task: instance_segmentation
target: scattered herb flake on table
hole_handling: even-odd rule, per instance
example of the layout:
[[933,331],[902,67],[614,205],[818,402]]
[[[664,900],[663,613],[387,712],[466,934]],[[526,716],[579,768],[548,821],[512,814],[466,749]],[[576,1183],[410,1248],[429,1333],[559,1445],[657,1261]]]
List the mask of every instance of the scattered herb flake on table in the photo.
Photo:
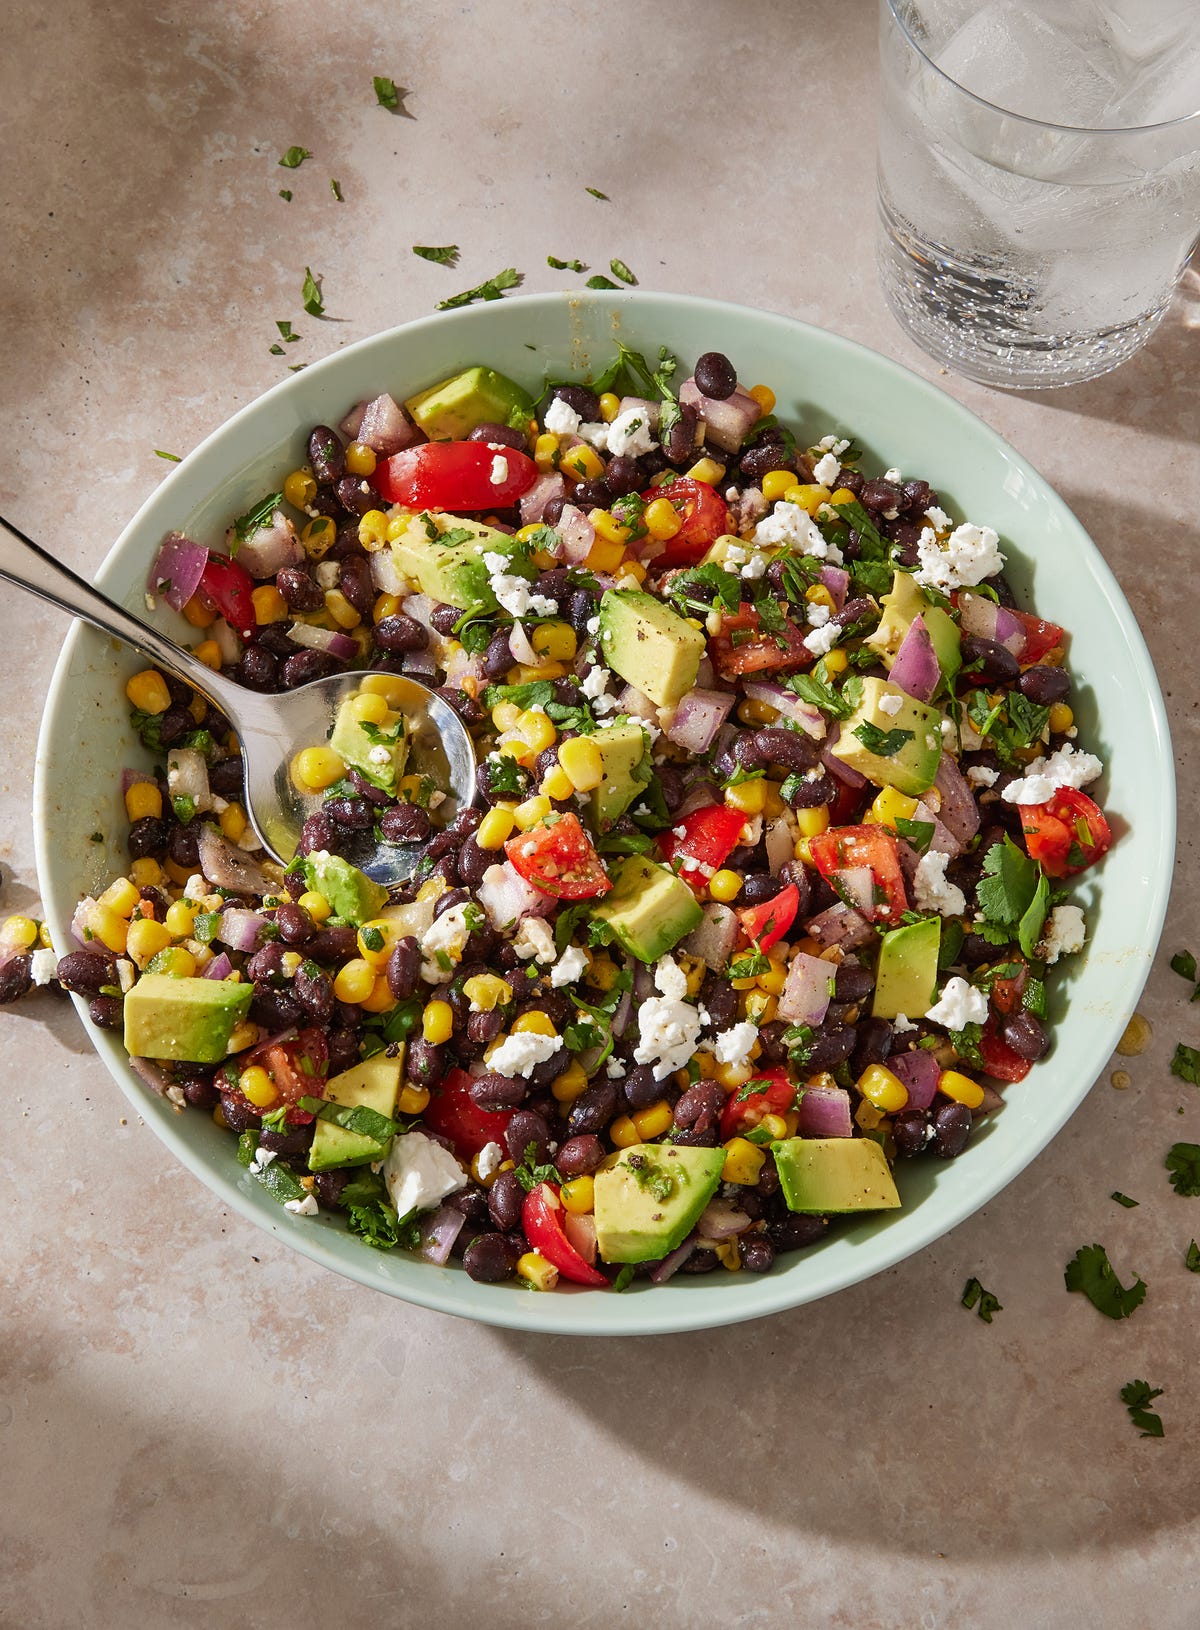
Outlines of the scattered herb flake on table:
[[1196,958],[1190,951],[1184,950],[1174,955],[1170,960],[1169,967],[1186,980],[1193,983],[1197,982],[1198,974]]
[[1180,1043],[1178,1043],[1170,1066],[1171,1074],[1192,1084],[1200,1086],[1200,1049]]
[[287,320],[276,320],[276,326],[282,339],[287,343],[294,343],[300,340],[301,336],[293,331],[291,322]]
[[971,1276],[966,1283],[961,1298],[961,1305],[968,1309],[974,1309],[981,1320],[990,1324],[994,1313],[1004,1310],[995,1295],[985,1289],[977,1278]]
[[377,104],[391,111],[403,111],[401,105],[403,100],[409,93],[405,88],[397,86],[391,78],[386,76],[373,76],[373,83]]
[[316,318],[324,315],[324,309],[322,294],[319,285],[310,268],[306,266],[304,282],[302,288],[302,301],[305,311]]
[[1180,1142],[1173,1145],[1165,1158],[1165,1166],[1171,1173],[1171,1184],[1178,1195],[1189,1197],[1200,1197],[1200,1144]]
[[1191,1239],[1185,1254],[1185,1265],[1188,1271],[1195,1273],[1200,1273],[1200,1247],[1195,1239]]
[[344,200],[339,181],[331,177],[330,182],[331,191],[336,201],[343,202]]
[[586,287],[599,290],[618,290],[620,285],[601,274],[597,274],[587,279]]
[[1110,1198],[1123,1207],[1128,1208],[1134,1208],[1138,1206],[1139,1202],[1120,1191],[1112,1191]]
[[293,197],[293,192],[289,189],[279,189],[278,196],[284,200],[290,202]]
[[437,303],[435,309],[440,310],[455,309],[477,301],[488,301],[502,298],[503,291],[516,287],[521,283],[523,274],[517,272],[515,268],[508,267],[494,277],[472,288]]
[[438,264],[452,267],[457,264],[460,252],[457,244],[441,246],[428,246],[416,245],[412,246],[412,253],[424,259]]
[[282,155],[278,161],[279,166],[291,169],[296,169],[307,159],[313,156],[309,150],[301,146],[293,145]]
[[547,264],[551,269],[564,270],[580,273],[586,270],[585,263],[578,259],[563,260],[551,255],[547,255]]
[[1146,1283],[1137,1277],[1129,1288],[1122,1285],[1108,1259],[1105,1248],[1097,1243],[1079,1249],[1066,1268],[1064,1276],[1067,1291],[1084,1293],[1098,1311],[1113,1319],[1128,1318],[1144,1299],[1147,1291]]
[[181,462],[181,456],[173,453],[155,448],[154,452],[157,457],[175,463]]
[[597,199],[603,201],[611,201],[608,195],[598,189],[588,186],[585,190],[588,194]]
[[1120,1399],[1126,1406],[1133,1424],[1139,1428],[1143,1437],[1160,1438],[1164,1437],[1164,1429],[1160,1416],[1146,1408],[1152,1401],[1163,1394],[1163,1388],[1151,1388],[1146,1380],[1136,1379],[1120,1388]]
[[629,285],[637,285],[637,279],[625,262],[619,259],[615,258],[610,261],[610,270],[614,277]]

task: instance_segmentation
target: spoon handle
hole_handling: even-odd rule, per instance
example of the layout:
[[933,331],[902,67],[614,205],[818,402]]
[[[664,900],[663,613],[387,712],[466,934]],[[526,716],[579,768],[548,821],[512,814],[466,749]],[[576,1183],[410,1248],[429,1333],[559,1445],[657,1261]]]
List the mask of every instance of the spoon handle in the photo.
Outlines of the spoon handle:
[[135,617],[55,559],[5,519],[0,516],[0,577],[126,644],[196,687],[224,708],[225,698],[231,694],[236,701],[237,691],[187,652]]

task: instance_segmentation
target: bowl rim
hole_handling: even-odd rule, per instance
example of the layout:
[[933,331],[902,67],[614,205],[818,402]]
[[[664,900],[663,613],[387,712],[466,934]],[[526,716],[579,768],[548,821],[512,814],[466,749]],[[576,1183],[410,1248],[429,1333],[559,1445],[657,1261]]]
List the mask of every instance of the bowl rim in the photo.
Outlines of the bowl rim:
[[[228,1174],[192,1147],[182,1119],[136,1077],[116,1036],[92,1028],[84,1000],[71,997],[103,1063],[131,1104],[189,1172],[242,1217],[344,1278],[414,1305],[498,1327],[555,1335],[655,1335],[722,1327],[805,1305],[875,1276],[945,1236],[1011,1183],[1049,1144],[1092,1089],[1109,1051],[1079,1077],[1083,1083],[1041,1114],[1036,1134],[1002,1162],[994,1157],[978,1187],[945,1216],[945,1206],[919,1205],[904,1213],[908,1224],[889,1247],[887,1232],[875,1236],[865,1265],[834,1273],[810,1256],[811,1274],[768,1274],[738,1288],[718,1317],[702,1311],[690,1296],[644,1296],[636,1284],[611,1312],[609,1301],[574,1289],[536,1298],[512,1294],[512,1286],[472,1286],[466,1299],[455,1284],[442,1288],[451,1271],[422,1264],[416,1285],[394,1283],[377,1271],[380,1258],[365,1248],[346,1259],[328,1241],[328,1227],[315,1229],[304,1220],[266,1215],[237,1181],[242,1169],[231,1162]],[[1165,921],[1176,841],[1174,764],[1165,705],[1144,637],[1113,572],[1077,517],[1041,473],[982,418],[932,382],[872,348],[802,320],[734,302],[637,289],[603,293],[579,290],[505,296],[504,305],[554,312],[587,306],[613,311],[686,312],[712,320],[717,333],[723,315],[733,314],[802,339],[806,336],[883,374],[911,394],[949,408],[1034,483],[1041,498],[1078,546],[1130,648],[1136,671],[1131,675],[1146,705],[1160,769],[1160,825],[1154,834],[1156,862],[1142,910],[1149,949],[1143,969],[1127,984],[1120,1024],[1127,1022],[1145,985]],[[224,441],[233,442],[269,403],[301,395],[318,376],[401,336],[474,327],[480,320],[477,306],[428,315],[363,338],[271,386],[213,429],[148,495],[106,554],[95,576],[100,587],[116,576],[126,549],[149,515]],[[75,902],[60,901],[48,839],[51,828],[49,774],[53,729],[81,642],[98,636],[78,621],[70,627],[51,678],[38,736],[32,792],[36,872],[56,942],[64,944]],[[1096,1031],[1120,1034],[1116,1018]]]

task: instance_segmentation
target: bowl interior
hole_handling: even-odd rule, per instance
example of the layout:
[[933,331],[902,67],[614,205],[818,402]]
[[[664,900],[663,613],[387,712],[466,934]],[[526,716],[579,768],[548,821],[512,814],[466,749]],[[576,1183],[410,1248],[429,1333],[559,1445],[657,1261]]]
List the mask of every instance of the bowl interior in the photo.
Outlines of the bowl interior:
[[[502,1325],[553,1332],[636,1334],[716,1326],[813,1300],[886,1268],[946,1232],[1007,1184],[1056,1133],[1096,1079],[1135,1006],[1162,929],[1174,849],[1174,784],[1165,711],[1145,642],[1112,574],[1072,514],[1032,467],[973,415],[915,375],[850,342],[781,317],[716,302],[642,293],[513,297],[421,321],[359,343],[288,379],[224,424],[165,479],[118,540],[96,577],[107,593],[142,615],[145,574],[166,531],[177,529],[215,546],[229,523],[303,459],[306,433],[317,422],[336,423],[355,401],[387,390],[401,397],[473,363],[485,362],[538,390],[544,378],[599,372],[619,340],[654,357],[665,344],[688,365],[709,348],[728,352],[744,381],[768,383],[778,396],[778,414],[810,442],[832,431],[865,445],[868,470],[892,466],[930,481],[953,516],[996,526],[1020,602],[1069,628],[1080,740],[1108,766],[1099,791],[1120,841],[1074,894],[1088,913],[1087,951],[1055,980],[1055,1045],[955,1162],[903,1162],[898,1173],[905,1209],[839,1227],[819,1247],[780,1260],[768,1276],[720,1274],[607,1296],[572,1291],[537,1297],[364,1247],[332,1220],[290,1217],[234,1162],[232,1140],[202,1114],[180,1113],[142,1087],[113,1034],[93,1032],[94,1044],[114,1078],[177,1157],[228,1204],[323,1265],[377,1289],[429,1307]],[[127,721],[122,684],[142,663],[113,642],[77,624],[63,647],[43,719],[35,776],[35,824],[42,895],[57,946],[67,946],[74,905],[123,868],[119,767],[148,762]],[[173,635],[195,634],[176,619]]]

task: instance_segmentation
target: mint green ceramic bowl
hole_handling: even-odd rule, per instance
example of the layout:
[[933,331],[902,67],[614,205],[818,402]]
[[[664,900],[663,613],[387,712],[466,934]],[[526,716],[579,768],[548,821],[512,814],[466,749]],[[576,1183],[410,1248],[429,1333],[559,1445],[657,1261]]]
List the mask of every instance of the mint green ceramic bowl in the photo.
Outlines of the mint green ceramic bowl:
[[[576,1291],[534,1296],[514,1285],[478,1285],[461,1272],[367,1249],[332,1219],[295,1219],[235,1164],[233,1140],[201,1113],[179,1113],[143,1088],[113,1035],[94,1031],[95,1046],[116,1082],[173,1153],[225,1203],[310,1258],[373,1289],[431,1308],[499,1325],[554,1333],[621,1334],[668,1332],[728,1324],[812,1301],[884,1270],[938,1238],[995,1195],[1050,1141],[1096,1080],[1134,1008],[1161,931],[1174,852],[1174,786],[1169,736],[1157,680],[1139,629],[1110,571],[1072,514],[1032,467],[973,415],[923,380],[853,343],[781,317],[701,299],[638,293],[514,297],[419,321],[353,346],[284,381],[223,425],[168,476],[120,537],[97,576],[102,588],[138,613],[147,566],[168,529],[217,542],[228,522],[301,461],[309,427],[338,420],[356,400],[387,390],[401,397],[475,362],[488,363],[537,389],[544,376],[598,372],[618,339],[654,354],[665,343],[688,364],[709,348],[728,352],[743,380],[767,382],[778,394],[778,412],[810,441],[833,430],[865,444],[869,471],[893,465],[929,479],[953,513],[997,527],[1021,602],[1068,626],[1080,737],[1109,767],[1099,790],[1119,840],[1100,868],[1075,891],[1090,924],[1088,948],[1055,983],[1055,1046],[954,1162],[921,1161],[900,1166],[904,1209],[839,1227],[816,1249],[782,1258],[768,1275],[716,1273],[615,1295]],[[64,947],[75,902],[124,868],[119,843],[125,829],[117,769],[146,760],[127,723],[122,683],[141,663],[125,650],[77,624],[54,674],[39,743],[34,797],[39,873],[54,943]],[[97,829],[111,835],[105,847],[90,841]]]

